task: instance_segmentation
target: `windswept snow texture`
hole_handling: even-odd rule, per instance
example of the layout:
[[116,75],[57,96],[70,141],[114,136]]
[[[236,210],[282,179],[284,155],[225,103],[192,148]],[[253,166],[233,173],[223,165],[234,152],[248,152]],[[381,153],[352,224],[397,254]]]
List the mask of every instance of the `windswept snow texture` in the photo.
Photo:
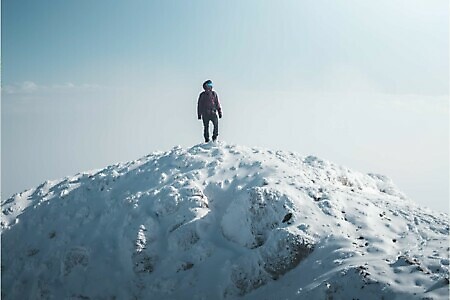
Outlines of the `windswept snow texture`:
[[189,149],[177,147],[165,153],[155,153],[132,162],[117,164],[98,171],[83,173],[62,180],[48,181],[35,188],[15,195],[2,203],[2,299],[335,299],[449,299],[449,216],[419,207],[406,198],[387,177],[374,174],[362,174],[312,156],[302,157],[294,153],[251,148],[218,143],[197,145]]

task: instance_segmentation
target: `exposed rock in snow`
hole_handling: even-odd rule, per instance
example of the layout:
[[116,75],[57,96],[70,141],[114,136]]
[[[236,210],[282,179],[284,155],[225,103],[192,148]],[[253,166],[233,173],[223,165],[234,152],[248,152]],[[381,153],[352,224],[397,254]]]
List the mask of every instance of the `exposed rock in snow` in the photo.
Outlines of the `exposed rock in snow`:
[[164,153],[155,153],[135,161],[113,165],[101,170],[82,173],[61,180],[47,181],[36,188],[14,195],[2,203],[2,299],[8,299],[251,299],[392,299],[447,299],[449,295],[449,215],[436,213],[416,205],[398,190],[389,178],[381,175],[359,173],[312,156],[302,157],[294,153],[236,146],[218,143],[197,145],[189,149],[176,148]]

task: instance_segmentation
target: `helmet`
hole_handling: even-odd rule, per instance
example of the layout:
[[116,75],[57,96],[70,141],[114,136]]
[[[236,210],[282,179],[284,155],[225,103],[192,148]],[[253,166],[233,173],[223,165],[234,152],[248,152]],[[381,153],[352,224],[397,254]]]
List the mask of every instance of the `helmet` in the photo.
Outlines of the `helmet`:
[[203,88],[206,90],[207,87],[212,88],[213,86],[213,82],[210,80],[208,80],[203,83]]

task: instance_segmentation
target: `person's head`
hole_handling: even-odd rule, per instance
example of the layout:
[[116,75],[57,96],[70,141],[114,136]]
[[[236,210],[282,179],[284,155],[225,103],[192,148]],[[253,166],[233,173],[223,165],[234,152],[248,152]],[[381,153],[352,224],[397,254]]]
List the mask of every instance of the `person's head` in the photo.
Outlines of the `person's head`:
[[212,90],[213,86],[213,82],[210,80],[208,80],[204,82],[203,85],[203,89],[206,90]]

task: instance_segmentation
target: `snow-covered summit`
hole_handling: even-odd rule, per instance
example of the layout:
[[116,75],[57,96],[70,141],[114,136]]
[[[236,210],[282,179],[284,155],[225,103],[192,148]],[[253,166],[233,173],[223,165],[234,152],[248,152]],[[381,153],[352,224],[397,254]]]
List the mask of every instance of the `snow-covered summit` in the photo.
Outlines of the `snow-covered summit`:
[[216,143],[197,145],[188,149],[176,147],[166,153],[155,153],[135,161],[113,165],[101,170],[82,173],[58,181],[47,181],[36,188],[15,195],[2,203],[2,299],[231,299],[241,297],[247,299],[447,299],[449,295],[449,215],[436,213],[418,206],[406,198],[387,177],[375,174],[362,174],[312,156],[304,157],[289,152],[268,150]]

